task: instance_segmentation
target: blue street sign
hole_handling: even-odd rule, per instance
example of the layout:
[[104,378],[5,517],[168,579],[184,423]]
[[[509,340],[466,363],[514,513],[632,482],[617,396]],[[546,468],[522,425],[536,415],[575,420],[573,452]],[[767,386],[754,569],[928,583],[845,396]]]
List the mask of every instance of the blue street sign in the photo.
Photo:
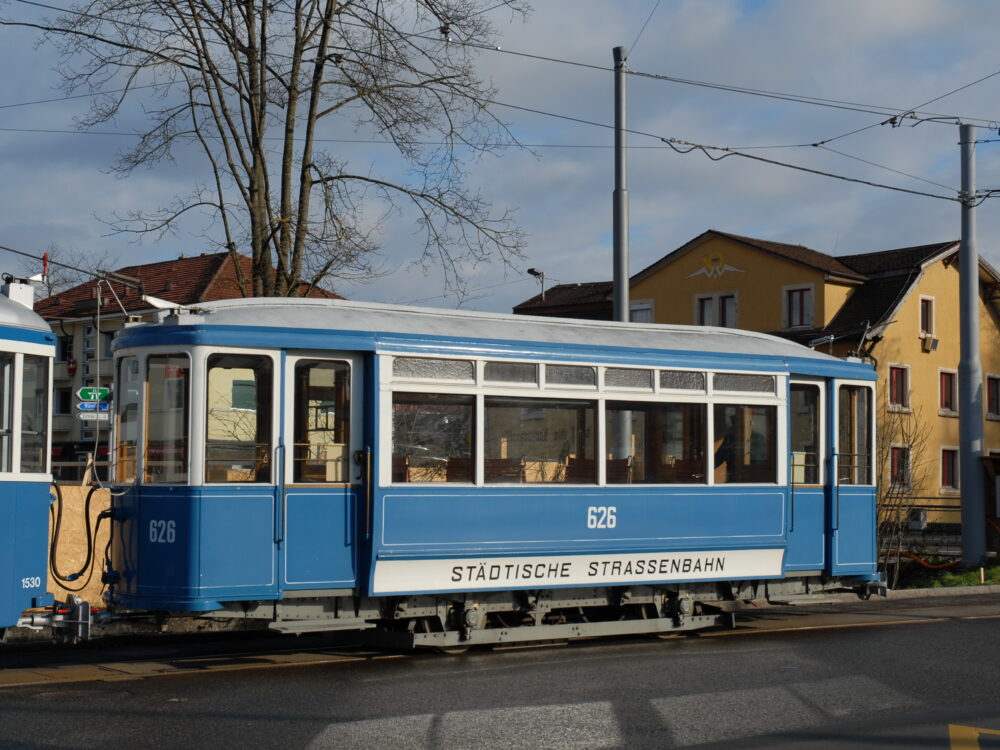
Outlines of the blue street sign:
[[106,412],[110,410],[110,403],[106,402],[101,402],[89,401],[87,402],[81,402],[76,404],[76,408],[82,411],[97,411]]

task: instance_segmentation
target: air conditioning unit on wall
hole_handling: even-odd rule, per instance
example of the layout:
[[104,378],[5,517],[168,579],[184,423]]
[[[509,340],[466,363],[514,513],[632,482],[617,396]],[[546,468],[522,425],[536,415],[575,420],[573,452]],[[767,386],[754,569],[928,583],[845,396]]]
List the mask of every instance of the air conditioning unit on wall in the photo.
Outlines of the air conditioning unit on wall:
[[928,336],[922,339],[922,348],[924,352],[931,352],[935,351],[938,347],[939,341],[937,338]]
[[907,525],[909,530],[914,531],[921,531],[926,529],[927,525],[927,510],[918,508],[913,508],[908,510],[907,515]]

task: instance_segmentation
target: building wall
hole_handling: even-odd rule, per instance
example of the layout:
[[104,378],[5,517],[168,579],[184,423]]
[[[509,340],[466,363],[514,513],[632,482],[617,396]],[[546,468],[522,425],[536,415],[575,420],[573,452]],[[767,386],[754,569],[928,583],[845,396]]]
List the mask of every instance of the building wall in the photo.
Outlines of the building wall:
[[[958,368],[960,360],[959,264],[939,262],[925,270],[904,301],[872,353],[876,359],[880,385],[880,438],[887,446],[913,444],[911,449],[912,497],[921,498],[924,504],[958,507],[959,490],[942,487],[942,449],[959,447]],[[986,410],[986,375],[1000,373],[1000,329],[981,297],[979,303],[980,351],[983,374],[983,405]],[[889,370],[895,366],[907,368],[909,376],[909,408],[901,409],[887,403]],[[941,409],[941,372],[955,372],[955,411]],[[984,422],[984,453],[1000,450],[1000,420],[986,418]],[[921,334],[921,299],[932,299],[934,313],[933,332],[930,337]],[[931,521],[958,523],[958,512],[932,514]],[[882,480],[888,481],[888,466],[884,466]],[[907,434],[919,436],[916,441],[907,441]]]
[[[659,271],[631,286],[631,299],[652,299],[655,323],[696,324],[696,300],[698,296],[735,292],[737,296],[737,327],[751,330],[774,331],[783,328],[782,312],[785,286],[813,286],[812,326],[825,325],[830,304],[823,272],[771,255],[721,237],[712,237]],[[838,286],[831,301],[845,299],[847,291]]]

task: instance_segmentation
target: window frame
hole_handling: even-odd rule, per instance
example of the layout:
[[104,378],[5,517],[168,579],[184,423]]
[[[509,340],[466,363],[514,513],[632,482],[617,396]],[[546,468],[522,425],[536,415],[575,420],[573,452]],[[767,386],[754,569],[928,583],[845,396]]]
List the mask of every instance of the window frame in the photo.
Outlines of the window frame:
[[[947,417],[958,417],[958,375],[957,370],[948,368],[939,368],[938,373],[939,408],[938,411],[939,415]],[[949,396],[951,406],[947,405],[945,386],[946,380],[950,380],[950,392]]]
[[[782,329],[810,328],[814,325],[815,315],[815,284],[796,284],[782,286]],[[802,295],[801,304],[801,318],[793,317],[793,295]]]
[[[715,292],[694,294],[693,319],[695,325],[729,328],[738,328],[739,314],[739,295],[737,290],[727,290]],[[725,316],[724,300],[733,299],[733,321],[723,321],[719,320]],[[709,307],[712,312],[712,322],[703,322],[702,317],[705,302],[710,302]]]
[[[959,494],[961,490],[960,465],[960,450],[959,446],[947,445],[942,445],[939,452],[939,475],[940,493],[943,495],[952,495]],[[953,484],[946,484],[946,475],[949,471],[952,475]]]
[[[912,451],[911,446],[900,443],[891,443],[889,447],[889,468],[888,477],[890,485],[906,489],[912,488]],[[897,463],[897,454],[903,459],[904,466],[902,471],[903,477],[898,479],[896,475]]]
[[[484,383],[483,378],[485,362],[498,357],[472,356],[464,358],[475,363],[476,383],[459,383],[448,380],[433,381],[393,375],[392,361],[397,357],[415,356],[408,352],[378,354],[379,410],[381,415],[379,453],[383,456],[392,456],[391,420],[393,396],[396,391],[475,396],[476,441],[473,448],[477,457],[475,486],[484,486],[484,404],[487,396],[504,396],[523,399],[550,398],[594,402],[596,406],[597,458],[607,454],[605,414],[607,401],[635,402],[639,404],[684,403],[712,404],[718,402],[777,406],[778,424],[784,424],[787,418],[789,374],[775,371],[748,371],[736,368],[690,367],[674,362],[636,368],[632,362],[573,359],[537,359],[509,358],[516,361],[529,361],[540,365],[541,376],[536,387],[528,387],[518,384]],[[736,392],[723,394],[713,391],[713,375],[722,372],[729,374],[767,375],[775,379],[774,393]],[[598,376],[598,387],[547,383],[546,372],[547,365],[576,365],[595,368]],[[604,371],[607,366],[650,370],[653,388],[649,390],[609,387],[605,382]],[[787,430],[778,430],[777,471],[773,485],[756,484],[755,486],[780,486],[787,481],[789,458],[786,454],[788,443]],[[660,385],[663,371],[698,373],[701,388],[671,388]],[[383,460],[377,463],[377,482],[380,487],[401,487],[404,483],[393,480],[392,461]],[[605,462],[598,460],[597,480],[588,486],[608,486]],[[710,457],[712,423],[709,418],[705,451]],[[441,354],[443,358],[455,359],[455,354]],[[710,477],[709,486],[714,483],[714,477]],[[421,357],[433,356],[420,352]]]
[[[906,412],[911,411],[911,406],[910,365],[901,363],[891,362],[887,363],[886,396],[886,403],[889,411]],[[902,374],[904,390],[904,401],[893,400],[896,394],[896,387],[893,376],[893,371],[897,371]]]
[[[936,329],[936,305],[934,296],[921,294],[918,301],[918,324],[919,338],[934,338]],[[927,319],[925,324],[925,311],[928,311]]]
[[987,373],[984,378],[985,402],[985,418],[988,420],[1000,420],[1000,375],[991,373]]

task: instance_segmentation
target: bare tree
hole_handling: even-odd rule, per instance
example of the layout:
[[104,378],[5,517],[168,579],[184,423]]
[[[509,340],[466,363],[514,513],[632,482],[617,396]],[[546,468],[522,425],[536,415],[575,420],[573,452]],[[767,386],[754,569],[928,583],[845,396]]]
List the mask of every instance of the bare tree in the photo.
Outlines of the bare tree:
[[923,420],[921,408],[903,409],[889,406],[887,385],[880,382],[878,389],[878,411],[879,439],[877,451],[878,493],[877,499],[878,515],[877,539],[878,557],[883,571],[892,566],[892,578],[888,582],[891,588],[898,583],[900,568],[900,555],[908,541],[909,510],[913,507],[915,492],[926,485],[931,464],[926,454],[930,426]]
[[[306,293],[325,279],[369,278],[377,273],[378,231],[392,213],[414,213],[424,242],[415,262],[442,265],[448,288],[462,287],[462,268],[497,256],[506,263],[521,256],[524,239],[507,212],[496,215],[484,198],[464,185],[466,159],[514,142],[507,128],[489,109],[496,91],[477,76],[472,64],[477,46],[492,43],[495,31],[488,17],[497,12],[525,14],[522,0],[90,0],[54,19],[35,23],[3,17],[0,24],[36,28],[64,54],[60,69],[66,90],[100,93],[81,125],[90,128],[125,113],[125,102],[141,97],[148,118],[135,147],[122,153],[112,169],[123,175],[174,157],[182,147],[195,146],[204,157],[209,180],[154,211],[115,216],[109,221],[117,231],[157,235],[176,230],[180,219],[194,211],[207,211],[213,219],[212,240],[233,253],[248,246],[253,259],[252,279],[239,278],[245,296],[293,296]],[[397,177],[371,165],[356,167],[330,143],[360,138],[382,139],[404,160],[408,177]]]

